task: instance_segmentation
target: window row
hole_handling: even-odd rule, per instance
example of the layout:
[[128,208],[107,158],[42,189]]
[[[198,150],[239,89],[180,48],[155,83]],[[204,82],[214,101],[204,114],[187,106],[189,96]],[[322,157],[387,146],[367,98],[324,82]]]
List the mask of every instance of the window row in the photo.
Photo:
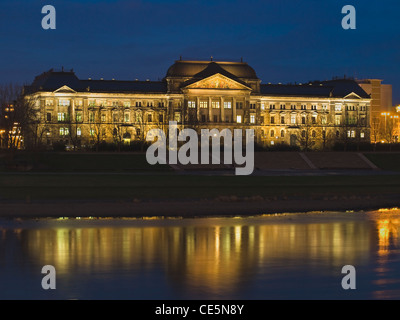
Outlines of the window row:
[[[114,113],[112,116],[112,122],[123,122],[128,123],[131,121],[131,117],[130,113],[124,113],[123,115]],[[102,114],[91,112],[89,114],[89,122],[107,122],[106,114],[102,113]],[[141,114],[136,114],[136,122],[143,122],[147,120],[147,122],[153,122],[153,114],[147,114],[147,116],[139,115]],[[69,114],[60,112],[61,113],[57,113],[57,122],[68,122],[71,120]],[[75,117],[75,121],[79,123],[84,121],[83,120],[82,112],[76,112]],[[52,113],[47,112],[46,115],[46,121],[51,123],[52,119]],[[163,122],[163,116],[161,113],[158,118],[159,122]]]
[[[304,130],[302,130],[300,136],[301,134],[301,138],[317,138],[317,131],[315,130],[310,131]],[[286,133],[285,130],[281,130],[280,133],[274,131],[276,130],[270,130],[270,137],[273,138],[280,138],[278,137],[284,138]],[[346,137],[349,138],[356,138],[356,131],[354,130],[348,130],[346,133]],[[321,135],[322,139],[326,139],[326,132],[324,129],[322,132],[321,130]],[[364,132],[360,132],[359,137],[363,139],[364,137],[365,139],[365,134]],[[340,132],[336,130],[336,138],[340,138]],[[265,137],[264,130],[261,130],[261,134],[264,138]],[[279,137],[277,134],[279,133]]]
[[[366,126],[366,119],[367,118],[363,117],[350,116],[345,118],[345,124],[350,125],[357,125]],[[304,125],[307,124],[317,124],[317,119],[318,119],[317,115],[312,115],[310,118],[305,115],[301,117],[300,123]],[[296,114],[290,114],[290,120],[289,124],[296,125],[298,120]],[[334,122],[335,125],[342,125],[342,115],[335,115]],[[287,120],[285,116],[279,116],[279,123],[282,124],[287,124]],[[327,124],[327,116],[321,116],[320,119],[322,125]],[[276,116],[270,116],[270,124],[278,124],[276,120]]]
[[[130,107],[134,105],[138,107],[146,106],[148,107],[152,107],[156,106],[161,107],[165,107],[165,102],[143,101],[135,101],[134,104],[130,101],[124,101],[104,100],[92,99],[88,101],[88,105],[93,107],[94,106],[101,106],[120,107],[118,106]],[[45,99],[45,106],[54,106],[54,105],[67,107],[71,106],[72,100],[70,99],[60,99],[56,100],[52,99]],[[73,104],[77,107],[83,107],[83,99],[75,99]]]

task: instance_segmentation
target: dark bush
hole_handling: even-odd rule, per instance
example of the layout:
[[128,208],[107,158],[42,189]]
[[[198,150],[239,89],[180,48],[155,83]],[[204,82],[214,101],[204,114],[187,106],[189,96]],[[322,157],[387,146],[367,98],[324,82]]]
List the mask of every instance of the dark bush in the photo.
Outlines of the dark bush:
[[66,151],[66,147],[65,143],[60,142],[56,142],[52,144],[52,147],[53,151],[59,152]]

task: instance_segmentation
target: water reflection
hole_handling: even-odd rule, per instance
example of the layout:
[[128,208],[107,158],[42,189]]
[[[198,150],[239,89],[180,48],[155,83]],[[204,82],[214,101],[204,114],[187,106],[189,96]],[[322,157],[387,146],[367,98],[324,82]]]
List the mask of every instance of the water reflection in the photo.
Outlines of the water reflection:
[[[208,299],[221,298],[255,299],[274,298],[305,298],[300,293],[307,285],[311,297],[319,298],[322,291],[329,297],[342,294],[341,290],[326,292],[326,288],[340,283],[340,270],[343,265],[351,264],[360,268],[366,279],[371,277],[371,292],[363,292],[359,297],[385,297],[383,287],[389,283],[397,285],[392,278],[384,278],[391,270],[391,261],[398,258],[400,220],[396,212],[348,213],[334,216],[321,215],[284,215],[277,217],[261,217],[241,219],[207,219],[181,220],[165,223],[161,221],[156,223],[126,220],[109,223],[81,221],[72,224],[54,220],[28,224],[24,222],[4,226],[0,231],[0,261],[1,277],[33,276],[40,266],[50,264],[55,266],[60,284],[56,298],[96,298],[96,282],[107,288],[110,296],[100,296],[108,298],[164,298],[179,299],[204,298]],[[21,290],[20,295],[30,298],[42,294],[37,287],[31,290]],[[119,282],[119,291],[111,289]],[[397,286],[390,296],[398,294]],[[373,265],[373,271],[369,274],[368,268]],[[9,298],[3,290],[3,298]],[[127,282],[136,284],[128,287]]]

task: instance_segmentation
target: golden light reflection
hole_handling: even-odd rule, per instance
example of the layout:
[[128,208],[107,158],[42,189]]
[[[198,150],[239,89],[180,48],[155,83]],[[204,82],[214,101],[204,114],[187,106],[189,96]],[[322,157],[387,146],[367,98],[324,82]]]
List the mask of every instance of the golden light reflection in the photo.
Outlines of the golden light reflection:
[[[176,220],[173,225],[160,225],[159,221],[143,221],[143,225],[137,221],[130,228],[121,223],[116,227],[105,226],[104,222],[94,226],[85,226],[84,221],[74,222],[75,227],[67,226],[76,219],[61,221],[53,220],[47,228],[17,229],[17,234],[13,233],[18,242],[23,255],[28,256],[42,265],[50,264],[55,266],[58,274],[67,277],[74,277],[75,272],[89,275],[94,272],[112,275],[116,272],[139,273],[145,271],[162,270],[175,286],[189,290],[193,290],[201,288],[217,294],[231,291],[239,287],[243,277],[250,277],[258,272],[270,272],[271,263],[285,265],[289,268],[296,268],[296,262],[305,263],[311,267],[318,267],[322,261],[335,267],[340,267],[346,264],[356,264],[369,257],[371,242],[371,235],[365,227],[357,221],[342,223],[331,222],[315,223],[300,223],[282,220],[280,215],[275,222],[270,217],[262,223],[249,224],[249,220],[243,219],[224,220],[210,219],[203,223],[190,225]],[[379,239],[382,249],[390,237],[398,237],[390,227],[390,223],[381,222]],[[2,231],[2,244],[8,240]],[[0,261],[5,259],[0,249]]]
[[378,247],[379,245],[378,254],[381,255],[387,255],[389,252],[389,248],[391,243],[396,243],[399,241],[399,237],[400,219],[382,219],[377,221],[378,235]]

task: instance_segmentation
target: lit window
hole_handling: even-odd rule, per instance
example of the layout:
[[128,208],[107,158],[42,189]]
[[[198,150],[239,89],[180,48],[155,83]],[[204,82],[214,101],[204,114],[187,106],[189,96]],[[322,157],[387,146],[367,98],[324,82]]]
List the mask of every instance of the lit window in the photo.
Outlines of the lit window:
[[101,122],[106,122],[106,116],[107,115],[103,114],[101,116]]
[[242,123],[242,116],[241,115],[237,115],[237,123]]
[[61,106],[70,106],[70,100],[66,99],[61,99],[58,101],[58,105]]
[[340,125],[341,123],[341,116],[339,115],[335,115],[335,125]]
[[296,124],[296,114],[291,114],[291,124]]
[[130,101],[125,101],[124,103],[124,107],[130,107],[131,105]]
[[76,112],[76,121],[78,122],[82,122],[82,112]]
[[208,102],[206,101],[200,101],[200,108],[208,108]]
[[219,101],[212,101],[212,108],[215,109],[219,109],[220,108],[220,104]]
[[360,138],[364,138],[365,136],[364,132],[361,132],[360,134]]
[[124,120],[126,123],[130,122],[130,114],[129,113],[125,113],[124,116]]
[[265,104],[263,103],[261,103],[261,110],[265,110]]
[[77,128],[77,136],[81,136],[81,128]]
[[321,117],[321,124],[325,125],[327,122],[326,116],[322,116],[324,117]]
[[188,108],[196,108],[196,102],[194,101],[188,101]]
[[224,104],[224,108],[227,109],[231,109],[232,105],[230,101],[225,101]]
[[353,130],[348,130],[347,133],[347,137],[351,138],[355,138],[355,131]]
[[340,112],[342,109],[342,105],[340,104],[335,104],[335,110],[336,112]]
[[65,121],[66,119],[66,114],[64,113],[58,113],[58,121],[61,122]]
[[250,116],[250,123],[255,124],[255,115],[253,114],[251,115]]
[[60,136],[64,136],[65,132],[64,133],[64,128],[60,128],[59,131]]
[[94,136],[95,132],[94,129],[90,129],[89,132],[90,136]]

